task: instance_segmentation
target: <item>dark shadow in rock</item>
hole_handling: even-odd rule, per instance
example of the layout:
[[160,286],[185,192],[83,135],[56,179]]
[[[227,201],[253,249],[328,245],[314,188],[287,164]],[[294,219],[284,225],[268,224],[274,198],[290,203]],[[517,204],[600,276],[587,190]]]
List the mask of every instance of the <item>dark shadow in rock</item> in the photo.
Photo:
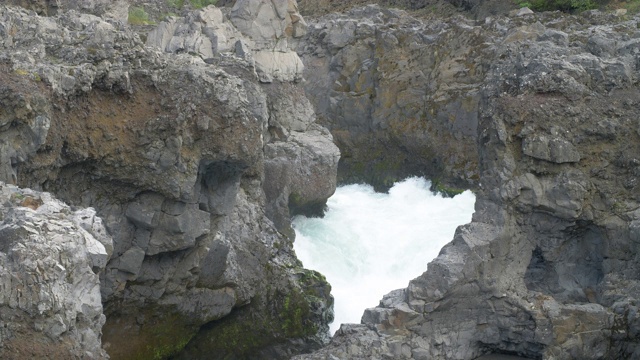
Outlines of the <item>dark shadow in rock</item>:
[[477,358],[474,360],[527,360],[532,358],[528,358],[519,356],[500,354],[488,354]]
[[237,193],[241,175],[247,167],[245,163],[228,161],[219,161],[211,162],[202,160],[199,171],[201,179],[200,184],[201,184],[199,204],[201,210],[209,212],[214,215],[223,215],[228,214],[235,205],[235,198]]
[[556,300],[566,302],[598,302],[597,295],[597,288],[604,276],[603,265],[604,235],[601,229],[590,224],[578,224],[568,228],[564,231],[567,236],[562,239],[544,239],[532,252],[531,259],[524,278],[525,284],[529,290],[541,292],[553,296]]

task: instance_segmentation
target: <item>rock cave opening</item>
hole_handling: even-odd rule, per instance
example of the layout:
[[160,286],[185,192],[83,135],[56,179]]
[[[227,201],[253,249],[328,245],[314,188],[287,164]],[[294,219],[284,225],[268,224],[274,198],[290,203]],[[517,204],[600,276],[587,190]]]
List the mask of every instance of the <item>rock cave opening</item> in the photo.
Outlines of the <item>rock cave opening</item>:
[[231,161],[202,161],[199,172],[201,179],[198,184],[200,185],[198,202],[200,210],[206,211],[214,215],[222,215],[227,213],[232,209],[235,204],[235,200],[240,182],[240,178],[247,166],[241,162]]

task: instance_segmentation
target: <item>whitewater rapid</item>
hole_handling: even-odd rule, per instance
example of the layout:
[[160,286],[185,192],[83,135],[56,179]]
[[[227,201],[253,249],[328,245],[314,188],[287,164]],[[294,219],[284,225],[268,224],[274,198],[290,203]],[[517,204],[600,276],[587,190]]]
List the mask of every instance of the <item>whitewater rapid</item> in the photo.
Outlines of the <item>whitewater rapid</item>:
[[328,209],[323,218],[307,218],[299,215],[292,220],[296,232],[295,251],[305,267],[316,270],[325,275],[332,287],[332,293],[335,299],[335,319],[331,326],[332,335],[342,323],[359,323],[364,310],[377,305],[382,296],[392,290],[406,287],[409,281],[425,271],[429,262],[438,255],[441,248],[452,239],[457,226],[470,222],[475,200],[473,193],[468,191],[449,199],[429,192],[430,182],[421,178],[410,178],[394,185],[387,194],[375,192],[370,185],[351,185],[339,187],[327,203]]

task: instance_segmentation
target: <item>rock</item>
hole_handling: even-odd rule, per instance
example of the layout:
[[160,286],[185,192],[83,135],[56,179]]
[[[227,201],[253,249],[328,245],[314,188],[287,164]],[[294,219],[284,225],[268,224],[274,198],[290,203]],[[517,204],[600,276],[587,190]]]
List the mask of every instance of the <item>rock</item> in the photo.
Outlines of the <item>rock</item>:
[[513,10],[509,12],[509,15],[513,17],[518,16],[523,16],[533,14],[535,13],[530,9],[527,7],[521,7],[521,8],[517,10]]
[[303,63],[295,52],[281,52],[266,50],[262,50],[254,53],[254,58],[258,75],[261,82],[266,83],[270,83],[275,80],[287,82],[292,81],[301,81],[304,67]]
[[100,234],[102,241],[110,243],[111,239],[92,209],[79,210],[74,213],[71,208],[48,194],[20,188],[0,182],[0,282],[2,289],[0,299],[0,321],[3,325],[0,355],[4,358],[55,356],[64,357],[104,359],[109,358],[101,346],[102,325],[105,321],[101,299],[98,273],[104,271],[109,255],[103,245],[88,231],[82,227],[90,221],[92,233]]
[[525,138],[523,142],[522,149],[523,153],[532,157],[557,163],[576,162],[580,161],[580,155],[574,146],[566,140],[559,137],[551,138],[544,136],[537,136],[535,137]]
[[[405,175],[426,175],[478,192],[473,222],[459,228],[453,240],[406,289],[394,290],[375,308],[367,309],[361,325],[344,325],[329,347],[299,358],[424,358],[469,359],[505,352],[528,358],[637,358],[639,321],[637,176],[640,172],[637,72],[639,48],[637,20],[597,11],[574,15],[539,13],[506,17],[491,13],[483,22],[460,18],[420,20],[403,11],[372,5],[314,19],[306,27],[294,1],[236,1],[231,9],[206,8],[167,19],[143,41],[138,33],[103,14],[102,1],[83,2],[94,8],[64,7],[55,16],[43,1],[28,3],[47,18],[13,6],[0,5],[0,180],[49,191],[74,206],[94,208],[102,223],[89,211],[76,212],[42,192],[15,190],[7,200],[12,209],[1,216],[0,249],[18,275],[1,281],[8,290],[16,277],[28,285],[21,292],[2,291],[7,301],[0,318],[18,320],[0,330],[8,359],[28,345],[31,357],[67,357],[71,354],[100,358],[100,331],[110,358],[187,358],[224,357],[287,358],[316,349],[328,340],[328,323],[332,320],[330,287],[320,274],[302,269],[293,252],[289,216],[297,212],[319,212],[334,189],[338,164],[342,181],[370,181],[382,189]],[[55,302],[28,286],[46,281],[70,291]],[[479,1],[456,1],[484,19]],[[34,252],[52,261],[34,267]],[[60,272],[79,272],[72,284]],[[343,152],[341,164],[333,140]],[[70,246],[50,249],[61,241]],[[496,12],[512,7],[498,4]],[[410,7],[425,6],[409,0]]]
[[333,144],[331,135],[324,129],[314,124],[307,132],[292,131],[287,142],[278,141],[265,145],[265,192],[267,200],[267,215],[272,219],[279,230],[288,233],[292,233],[290,226],[290,217],[294,214],[314,215],[323,213],[326,201],[335,191],[336,185],[335,178],[327,181],[326,174],[336,173],[340,154],[338,148]]
[[138,275],[142,265],[145,255],[145,251],[138,247],[133,247],[129,249],[118,258],[118,264],[114,266],[120,271],[124,271],[130,273],[134,275]]
[[[263,86],[259,81],[252,55],[265,49],[233,27],[228,10],[211,7],[185,13],[184,17],[169,18],[147,37],[148,48],[133,29],[117,21],[67,9],[45,18],[22,8],[0,5],[0,108],[0,179],[51,192],[77,207],[95,209],[68,212],[80,222],[79,231],[87,248],[87,268],[100,274],[100,283],[90,290],[98,294],[97,303],[104,302],[104,316],[84,319],[97,329],[103,328],[102,344],[112,359],[178,356],[192,340],[190,348],[216,354],[250,357],[284,358],[315,349],[327,342],[332,300],[326,281],[320,274],[304,272],[292,249],[292,239],[278,232],[266,214],[266,145],[275,140],[269,133],[270,122],[296,135],[276,140],[295,150],[281,158],[282,162],[304,160],[293,168],[307,172],[289,175],[282,184],[267,185],[299,192],[301,201],[323,203],[334,190],[338,153],[327,131],[314,123],[312,107],[296,84],[279,82],[290,77],[288,67],[271,66],[268,74],[276,83]],[[301,32],[295,1],[285,1],[282,16],[292,28],[284,28],[282,42]],[[209,323],[219,322],[242,328],[247,346],[231,347],[232,341],[209,342],[231,332]],[[53,336],[65,337],[72,325],[65,315],[52,317],[49,324],[37,326]],[[268,104],[268,86],[286,86],[285,98]],[[34,199],[24,205],[62,212],[50,202]],[[298,57],[287,47],[277,50],[297,66],[301,65]],[[87,335],[87,346],[100,346],[100,332]],[[5,230],[12,238],[28,231],[12,224]],[[288,210],[286,204],[271,216],[280,219]],[[313,171],[323,173],[310,180],[304,177]],[[207,335],[198,335],[200,329],[207,329]]]
[[243,37],[238,31],[223,15],[220,9],[210,6],[192,13],[183,18],[170,18],[166,21],[161,22],[157,27],[148,34],[146,44],[150,46],[157,47],[167,52],[174,53],[191,53],[196,54],[205,59],[211,58],[220,53],[228,52],[234,49],[234,43]]
[[268,2],[248,0],[246,1],[237,1],[228,15],[224,15],[220,9],[210,6],[179,19],[173,18],[163,22],[147,36],[147,45],[156,47],[169,53],[191,53],[204,59],[208,59],[233,53],[249,62],[255,69],[261,82],[266,83],[277,81],[288,82],[301,80],[304,66],[297,53],[293,51],[289,43],[294,38],[299,38],[305,34],[307,25],[297,10],[296,1],[282,0]]
[[126,24],[129,5],[127,1],[119,0],[114,1],[106,0],[38,0],[34,1],[14,0],[10,0],[4,4],[11,4],[21,6],[34,11],[41,15],[52,16],[66,11],[73,10],[113,19]]
[[[638,169],[637,123],[626,120],[638,117],[635,98],[639,90],[634,82],[635,50],[632,38],[639,35],[635,20],[622,20],[611,14],[590,11],[579,18],[556,13],[537,13],[519,17],[493,17],[486,20],[466,49],[484,54],[490,63],[484,71],[451,78],[468,80],[466,91],[478,89],[476,137],[468,140],[477,144],[479,186],[472,223],[460,226],[453,239],[428,266],[425,273],[410,282],[409,287],[389,293],[378,306],[364,311],[361,325],[343,325],[344,332],[338,334],[326,348],[295,359],[374,358],[473,359],[513,353],[523,358],[631,358],[637,355],[637,319],[636,304],[640,291],[636,274],[638,270],[637,229],[639,199],[633,179]],[[434,82],[423,94],[447,96],[443,88],[446,70],[455,68],[457,53],[426,30],[428,26],[401,13],[384,32],[377,20],[367,20],[377,28],[375,42],[364,21],[353,23],[359,12],[375,11],[372,5],[344,16],[331,15],[313,20],[303,52],[307,75],[320,74],[307,89],[322,121],[326,121],[345,149],[364,146],[356,134],[377,135],[372,118],[395,102],[385,104],[362,100],[361,89],[368,89],[371,76],[378,81],[374,99],[393,84],[402,90],[401,74],[410,78],[431,74],[419,83]],[[374,53],[376,62],[367,62],[361,36],[377,47],[385,40],[395,52],[413,55],[390,85],[380,73],[389,74],[388,62],[380,49]],[[406,39],[424,39],[413,33],[417,29],[437,47],[429,52],[407,52]],[[460,30],[447,21],[428,24],[445,32],[470,31],[466,39],[472,39],[473,25]],[[429,129],[443,138],[455,134],[456,127],[436,132],[438,122],[426,117]],[[458,122],[452,97],[440,109],[447,109],[452,123]],[[446,158],[449,148],[441,145],[435,147],[433,158]],[[340,103],[349,101],[351,113],[338,107]],[[417,127],[417,121],[407,120],[406,129]],[[429,55],[436,52],[443,55],[435,60]],[[363,143],[367,152],[377,149]],[[425,104],[414,99],[409,104]],[[405,23],[401,37],[396,35]],[[391,122],[385,132],[394,130]]]
[[[339,172],[339,181],[371,183],[380,190],[411,174],[419,173],[430,177],[451,179],[450,184],[471,184],[477,175],[475,141],[478,123],[479,90],[481,86],[483,64],[481,59],[485,41],[478,28],[462,19],[448,23],[422,22],[399,10],[391,10],[372,5],[354,10],[344,14],[334,14],[313,21],[298,49],[304,64],[305,89],[317,112],[318,122],[330,129],[343,156]],[[439,56],[443,51],[451,55],[445,58]],[[426,49],[438,49],[437,53]]]
[[551,41],[559,46],[568,46],[569,42],[568,34],[564,32],[551,29],[546,29],[544,33],[539,36],[538,41]]

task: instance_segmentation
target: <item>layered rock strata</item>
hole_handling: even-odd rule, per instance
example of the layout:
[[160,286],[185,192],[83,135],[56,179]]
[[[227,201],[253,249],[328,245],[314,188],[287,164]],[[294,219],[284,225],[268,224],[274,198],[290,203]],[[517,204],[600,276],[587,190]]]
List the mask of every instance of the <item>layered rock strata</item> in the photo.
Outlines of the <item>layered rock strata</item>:
[[[451,123],[473,118],[479,177],[476,210],[471,223],[458,228],[454,238],[429,265],[426,272],[410,282],[407,288],[388,293],[378,307],[365,310],[361,325],[344,325],[326,349],[297,359],[471,359],[490,353],[518,355],[534,359],[630,359],[640,357],[640,347],[638,221],[640,198],[637,181],[640,135],[638,124],[639,19],[589,11],[577,17],[554,13],[534,14],[521,11],[521,16],[488,18],[480,24],[464,21],[432,23],[427,26],[443,30],[436,33],[412,32],[405,28],[403,40],[430,36],[433,44],[447,44],[438,40],[462,31],[459,37],[469,42],[463,49],[435,46],[428,49],[441,58],[437,63],[430,62],[434,55],[413,60],[419,64],[450,64],[444,68],[460,75],[454,78],[478,81],[476,100],[461,117],[455,116]],[[456,52],[483,53],[484,71],[470,72],[477,60],[456,57]],[[319,29],[345,26],[351,20],[328,17],[311,26]],[[360,59],[352,55],[353,62],[331,62],[336,74],[354,64],[362,70]],[[336,53],[354,52],[359,43],[344,41]],[[343,73],[339,79],[358,79],[357,72]],[[421,76],[423,72],[402,72],[406,78]],[[328,30],[323,44],[335,43]],[[403,47],[399,46],[396,59],[404,60]],[[402,22],[389,20],[387,26],[397,28]],[[378,72],[387,64],[369,65]],[[378,17],[384,19],[388,12],[380,9]],[[457,83],[438,83],[442,89]],[[338,104],[348,98],[335,95]],[[386,31],[373,31],[380,39]],[[358,34],[361,26],[354,26],[352,33]],[[327,65],[325,57],[315,60]]]
[[[330,287],[320,274],[303,269],[292,250],[292,238],[282,234],[290,231],[288,201],[291,196],[301,208],[320,203],[333,193],[339,153],[327,131],[315,123],[311,106],[295,83],[301,76],[301,60],[284,45],[300,32],[304,21],[297,15],[295,1],[237,2],[234,8],[223,13],[212,6],[182,19],[171,19],[146,38],[149,47],[125,25],[109,16],[100,17],[71,10],[46,18],[16,7],[0,6],[0,181],[52,192],[70,204],[95,207],[113,241],[113,253],[100,274],[100,289],[106,320],[101,341],[111,358],[165,358],[182,352],[187,359],[209,354],[282,358],[318,347],[327,340],[328,324],[332,317]],[[266,26],[275,32],[259,37]],[[166,41],[172,46],[153,47]]]

